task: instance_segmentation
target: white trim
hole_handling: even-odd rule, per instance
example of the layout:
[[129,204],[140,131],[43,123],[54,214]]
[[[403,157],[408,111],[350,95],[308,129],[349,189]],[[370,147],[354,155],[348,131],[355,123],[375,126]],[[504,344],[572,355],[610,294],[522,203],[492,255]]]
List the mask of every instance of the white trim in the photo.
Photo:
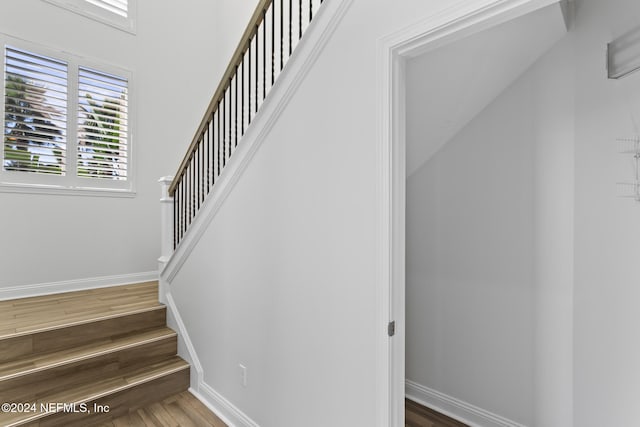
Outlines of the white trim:
[[191,379],[191,385],[196,387],[198,391],[203,380],[203,369],[186,327],[181,317],[176,304],[170,292],[166,292],[163,296],[161,292],[161,300],[166,304],[168,311],[167,323],[169,327],[177,329],[179,342],[178,349],[178,355],[189,362],[195,372]]
[[470,1],[462,1],[450,8],[407,27],[391,35],[383,38],[394,46],[394,54],[405,57],[415,57],[455,41],[550,5],[558,3],[562,0],[474,0]]
[[[404,147],[404,118],[404,59],[385,46],[385,40],[378,43],[378,57],[379,67],[377,87],[384,89],[379,93],[379,113],[378,169],[378,176],[382,178],[378,183],[377,189],[380,206],[378,221],[380,231],[378,253],[380,260],[377,274],[381,281],[377,288],[378,322],[378,400],[376,417],[379,427],[390,426],[404,426],[404,401],[393,396],[404,396],[404,363],[405,341],[404,306],[404,180],[395,177],[404,177],[405,164]],[[391,339],[387,336],[387,323],[393,320],[396,322],[395,336]],[[393,287],[394,282],[403,286]]]
[[[335,1],[326,1],[313,20],[313,24],[307,31],[261,107],[260,111],[243,137],[234,154],[217,181],[217,189],[205,201],[198,215],[178,247],[161,271],[160,283],[161,301],[165,301],[178,330],[178,337],[184,344],[185,351],[180,354],[184,359],[189,359],[196,373],[190,392],[201,401],[230,427],[259,427],[259,425],[204,381],[204,372],[195,349],[169,289],[170,283],[175,277],[239,179],[273,126],[322,51],[340,21],[347,11],[353,0]],[[161,265],[166,261],[162,259]]]
[[406,397],[411,400],[473,427],[525,427],[524,425],[493,413],[458,399],[432,389],[415,382],[408,380],[406,382]]
[[338,1],[334,0],[325,2],[318,12],[309,28],[305,33],[263,104],[259,112],[247,130],[217,181],[215,191],[207,197],[196,217],[161,274],[169,283],[173,280],[224,202],[227,197],[244,172],[267,135],[319,56],[340,21],[353,1],[349,0]]
[[[466,0],[425,19],[378,40],[377,45],[378,130],[377,147],[377,172],[378,228],[377,313],[378,336],[376,385],[377,389],[376,415],[378,426],[404,427],[404,394],[405,304],[404,261],[405,235],[404,225],[405,211],[405,182],[404,89],[405,78],[403,64],[406,59],[533,11],[559,2],[561,0]],[[386,324],[392,320],[396,320],[396,336],[390,340],[386,333]]]
[[[136,197],[136,170],[137,150],[134,139],[136,131],[136,90],[133,72],[121,66],[33,42],[0,32],[0,46],[2,50],[2,62],[4,63],[7,45],[10,45],[18,49],[25,50],[34,54],[46,56],[67,63],[67,102],[66,106],[67,120],[67,132],[66,151],[67,169],[65,175],[53,175],[12,171],[5,171],[2,165],[4,157],[4,148],[0,145],[0,193],[38,194],[132,198]],[[77,153],[78,143],[77,136],[78,87],[79,69],[82,67],[119,76],[127,80],[128,103],[127,112],[127,149],[128,159],[126,180],[117,180],[101,179],[77,176]],[[4,83],[0,93],[0,110],[4,111]],[[4,114],[0,119],[0,127],[5,128]]]
[[42,0],[48,3],[75,13],[93,20],[134,35],[136,34],[136,30],[137,0],[128,0],[128,4],[127,17],[123,17],[115,13],[109,11],[99,6],[90,3],[85,0]]
[[[391,299],[392,281],[390,277],[390,270],[393,263],[390,258],[391,250],[391,239],[389,234],[393,228],[389,222],[391,218],[391,155],[388,151],[391,147],[392,138],[390,134],[392,106],[391,102],[392,62],[391,49],[382,41],[377,47],[377,87],[381,89],[378,94],[379,139],[377,145],[377,169],[376,191],[379,204],[377,221],[379,230],[377,251],[380,262],[376,263],[377,267],[376,276],[379,282],[376,288],[376,330],[378,334],[376,365],[376,389],[377,393],[376,418],[378,427],[401,425],[397,419],[394,423],[392,419],[395,392],[392,388],[393,381],[391,375],[393,365],[391,355],[392,348],[391,341],[384,331],[385,327],[391,319],[390,303]],[[403,343],[395,347],[405,347]]]
[[101,197],[126,198],[135,198],[137,195],[136,191],[105,188],[82,188],[35,184],[5,183],[0,182],[0,192],[5,193],[31,194],[52,195],[86,196]]
[[117,275],[96,277],[54,282],[35,284],[0,288],[0,300],[4,300],[44,295],[92,289],[145,282],[158,280],[158,271],[156,271]]
[[178,346],[178,355],[189,362],[192,368],[191,386],[189,391],[219,417],[223,421],[230,427],[260,427],[254,421],[240,410],[204,381],[204,374],[203,369],[186,327],[182,319],[171,293],[167,291],[164,295],[163,299],[167,307],[167,312],[168,316],[167,321],[170,327],[177,329],[179,345]]
[[199,385],[200,389],[200,392],[190,389],[190,392],[204,404],[222,420],[229,427],[259,427],[259,425],[249,417],[207,384],[203,382]]

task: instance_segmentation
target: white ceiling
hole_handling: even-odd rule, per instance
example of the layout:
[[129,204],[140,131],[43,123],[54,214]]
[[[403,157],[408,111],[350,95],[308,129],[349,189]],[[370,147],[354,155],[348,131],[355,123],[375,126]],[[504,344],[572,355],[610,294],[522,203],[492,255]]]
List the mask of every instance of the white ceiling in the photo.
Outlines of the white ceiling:
[[563,13],[559,4],[555,4],[443,46],[407,61],[406,130],[407,144],[407,176],[415,172],[445,144],[547,51],[567,33]]

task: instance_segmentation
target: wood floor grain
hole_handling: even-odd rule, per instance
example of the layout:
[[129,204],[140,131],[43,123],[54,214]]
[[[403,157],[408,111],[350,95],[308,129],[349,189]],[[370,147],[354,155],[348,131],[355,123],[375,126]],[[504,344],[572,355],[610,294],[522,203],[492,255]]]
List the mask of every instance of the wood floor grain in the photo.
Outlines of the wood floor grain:
[[[126,426],[141,427],[227,427],[225,423],[221,420],[192,395],[188,392],[183,392],[166,399],[161,402],[142,408],[127,415],[101,425],[98,427],[122,427]],[[406,404],[406,427],[468,427],[467,425],[407,399]]]
[[405,399],[405,427],[469,427],[467,425],[423,406],[409,399]]
[[7,338],[35,333],[75,324],[81,324],[89,320],[94,321],[100,318],[111,318],[120,314],[140,310],[148,310],[160,306],[158,299],[158,282],[147,282],[138,284],[96,289],[12,300],[0,301],[0,338]]
[[128,334],[166,326],[166,307],[158,302],[158,286],[156,281],[146,283],[20,299],[0,301],[0,363],[27,358],[40,354],[67,349]]
[[[190,380],[190,365],[177,355],[177,334],[166,326],[166,307],[158,302],[158,282],[143,283],[21,299],[0,301],[0,402],[29,403],[29,411],[0,411],[0,426],[25,427],[86,427],[110,422],[125,417],[129,419],[111,425],[140,425],[144,417],[163,420],[166,424],[147,424],[184,426],[197,425],[222,426],[208,421],[206,412],[202,416],[199,407],[190,411],[196,414],[189,416],[181,407],[188,404],[180,399],[156,404],[188,389]],[[147,407],[157,409],[147,414]]]
[[[34,395],[27,386],[14,391],[20,395],[29,394],[28,400],[15,399],[10,401],[21,402],[31,402],[35,404],[35,410],[31,412],[0,413],[0,426],[19,425],[29,419],[39,419],[39,426],[65,427],[76,426],[87,426],[90,421],[103,419],[107,420],[124,415],[129,407],[139,408],[187,389],[189,385],[189,364],[175,355],[174,357],[139,368],[116,370],[110,375],[103,375],[71,387],[59,384],[66,379],[50,381],[37,387],[38,393]],[[103,406],[108,406],[110,410],[102,414],[95,414],[68,412],[53,413],[40,405],[57,402],[80,405],[84,403],[91,407],[96,403]]]
[[[203,427],[207,426],[216,427],[227,427],[225,423],[209,410],[189,392],[183,392],[157,403],[138,410],[107,423],[102,424],[98,427],[122,427],[126,426],[137,427]],[[446,416],[407,399],[406,404],[406,427],[468,427],[467,425],[452,419]]]
[[139,409],[130,413],[129,414],[99,425],[99,427],[122,427],[126,426],[133,427],[226,427],[228,426],[189,392],[184,392],[172,396],[161,401]]

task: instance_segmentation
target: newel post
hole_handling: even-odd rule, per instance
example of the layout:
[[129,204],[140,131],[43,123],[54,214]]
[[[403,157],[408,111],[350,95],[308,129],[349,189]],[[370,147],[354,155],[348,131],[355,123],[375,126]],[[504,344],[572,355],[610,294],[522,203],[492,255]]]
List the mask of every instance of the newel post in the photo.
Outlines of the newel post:
[[158,260],[160,264],[160,272],[164,268],[172,254],[174,249],[174,208],[173,203],[174,199],[169,194],[169,188],[173,180],[173,176],[167,176],[160,178],[159,182],[161,186],[161,197],[160,201],[161,205],[161,254]]

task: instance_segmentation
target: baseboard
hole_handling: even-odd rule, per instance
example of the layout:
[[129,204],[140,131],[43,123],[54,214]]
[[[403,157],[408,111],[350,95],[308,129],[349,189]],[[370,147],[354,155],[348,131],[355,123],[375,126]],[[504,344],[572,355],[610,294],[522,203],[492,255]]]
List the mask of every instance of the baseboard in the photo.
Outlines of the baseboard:
[[0,288],[0,300],[4,300],[29,297],[52,294],[92,289],[158,280],[158,271],[147,272],[108,276],[78,279],[62,281]]
[[407,398],[464,423],[472,427],[524,427],[526,426],[465,402],[412,381],[406,380],[405,385]]
[[191,340],[186,327],[181,317],[179,310],[168,288],[163,296],[167,309],[167,324],[178,332],[178,354],[190,363],[191,367],[191,386],[189,391],[219,417],[229,427],[260,427],[254,421],[217,392],[210,386],[204,382],[203,369],[196,351]]
[[202,382],[199,386],[199,392],[191,390],[191,393],[207,406],[212,411],[229,427],[259,427],[259,425],[206,383]]
[[193,345],[185,325],[181,317],[178,309],[170,292],[164,293],[164,300],[167,307],[167,325],[178,332],[178,355],[187,361],[191,367],[191,387],[197,391],[199,390],[199,384],[203,382],[203,369],[194,346]]

